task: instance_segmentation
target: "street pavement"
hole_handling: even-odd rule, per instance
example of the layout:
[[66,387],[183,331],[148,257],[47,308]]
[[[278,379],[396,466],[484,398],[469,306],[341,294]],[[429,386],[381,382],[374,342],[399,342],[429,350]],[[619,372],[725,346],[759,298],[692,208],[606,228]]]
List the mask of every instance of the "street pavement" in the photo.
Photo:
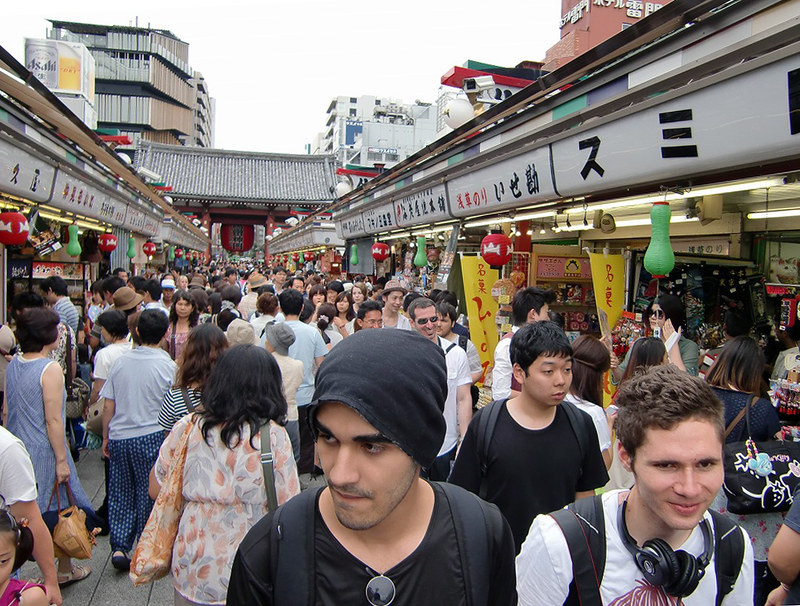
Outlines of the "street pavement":
[[[151,584],[135,588],[127,574],[114,569],[111,564],[109,536],[97,537],[97,545],[94,550],[90,561],[75,561],[79,564],[90,564],[92,571],[89,577],[62,589],[63,602],[64,606],[171,606],[173,602],[173,589],[170,575]],[[104,499],[103,466],[99,450],[81,451],[80,459],[76,465],[82,485],[95,507],[99,507]],[[34,563],[27,563],[21,570],[21,578],[34,578],[40,576],[39,568]]]

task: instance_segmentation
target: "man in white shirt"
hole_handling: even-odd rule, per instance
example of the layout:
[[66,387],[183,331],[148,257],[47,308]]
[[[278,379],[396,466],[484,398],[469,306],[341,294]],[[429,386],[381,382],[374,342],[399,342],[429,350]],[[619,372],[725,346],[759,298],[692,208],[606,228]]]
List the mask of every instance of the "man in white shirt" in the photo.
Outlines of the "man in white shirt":
[[[535,517],[517,560],[517,586],[520,606],[572,604],[579,590],[583,603],[614,604],[678,604],[696,606],[720,603],[716,598],[725,595],[722,605],[753,604],[753,550],[747,533],[720,514],[708,511],[724,480],[722,457],[725,430],[722,405],[705,382],[671,366],[658,366],[624,384],[615,400],[620,409],[616,421],[620,461],[636,478],[631,491],[610,491],[575,504],[576,514],[562,511]],[[573,573],[588,556],[573,556],[566,538],[576,524],[584,545],[592,543],[595,535],[605,547],[605,557],[591,560],[605,562],[603,569]],[[578,508],[588,503],[596,513],[590,521]],[[719,574],[721,566],[733,578],[726,582]],[[600,601],[590,600],[597,591]]]
[[384,302],[383,315],[383,328],[394,328],[407,330],[411,330],[412,328],[408,318],[398,312],[402,307],[404,298],[408,291],[401,286],[400,282],[396,280],[389,280],[381,293]]
[[164,305],[161,300],[162,296],[162,288],[160,282],[155,279],[151,279],[144,282],[143,299],[144,309],[157,309],[169,317],[169,310]]
[[513,377],[509,351],[511,337],[521,327],[528,323],[548,320],[549,305],[555,301],[555,293],[551,290],[547,290],[531,287],[517,291],[512,300],[512,331],[499,340],[494,352],[494,362],[492,374],[492,400],[501,400],[517,396],[520,392],[520,387]]
[[463,437],[472,418],[472,400],[470,392],[472,381],[466,352],[457,345],[438,336],[439,318],[436,306],[432,300],[421,296],[410,303],[408,310],[414,330],[424,337],[440,346],[445,353],[448,379],[448,390],[443,413],[447,427],[445,437],[436,459],[428,472],[429,479],[436,481],[446,481],[449,475],[451,464],[455,457],[460,441]]

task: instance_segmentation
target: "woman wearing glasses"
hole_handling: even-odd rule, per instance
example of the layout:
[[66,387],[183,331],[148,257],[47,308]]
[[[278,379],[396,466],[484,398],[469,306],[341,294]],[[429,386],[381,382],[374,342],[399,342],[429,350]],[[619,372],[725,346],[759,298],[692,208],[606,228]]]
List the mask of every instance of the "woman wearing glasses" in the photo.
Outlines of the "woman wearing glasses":
[[[657,297],[647,308],[644,315],[645,327],[649,336],[659,337],[664,342],[670,363],[694,376],[698,375],[699,348],[697,344],[683,335],[686,321],[685,310],[680,298],[674,295],[662,294]],[[612,358],[612,374],[615,382],[619,383],[624,373],[628,362],[627,358],[616,366]]]

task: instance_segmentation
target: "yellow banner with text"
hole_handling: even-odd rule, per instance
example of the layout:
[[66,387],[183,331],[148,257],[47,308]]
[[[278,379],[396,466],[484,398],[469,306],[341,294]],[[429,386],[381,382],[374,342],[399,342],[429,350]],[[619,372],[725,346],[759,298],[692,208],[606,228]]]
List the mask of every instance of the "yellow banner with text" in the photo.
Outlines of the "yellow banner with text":
[[498,331],[495,319],[498,309],[498,305],[491,295],[492,285],[499,279],[498,271],[491,268],[480,256],[463,256],[460,261],[469,320],[470,336],[480,355],[483,372],[480,382],[484,380],[487,370],[492,366],[494,350],[498,342]]

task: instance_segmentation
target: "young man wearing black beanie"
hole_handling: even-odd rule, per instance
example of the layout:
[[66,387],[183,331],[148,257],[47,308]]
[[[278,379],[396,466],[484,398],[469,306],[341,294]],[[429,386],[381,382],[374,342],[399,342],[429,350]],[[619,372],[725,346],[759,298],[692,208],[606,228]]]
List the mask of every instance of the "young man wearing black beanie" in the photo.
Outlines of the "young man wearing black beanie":
[[343,341],[330,353],[319,369],[309,420],[317,437],[317,463],[325,473],[328,487],[306,491],[266,516],[252,528],[241,544],[233,564],[226,604],[233,606],[301,606],[319,604],[365,604],[374,606],[431,604],[516,605],[513,540],[510,529],[496,507],[455,486],[420,479],[420,468],[432,464],[445,436],[445,423],[442,412],[448,386],[443,349],[411,331],[363,330]]

